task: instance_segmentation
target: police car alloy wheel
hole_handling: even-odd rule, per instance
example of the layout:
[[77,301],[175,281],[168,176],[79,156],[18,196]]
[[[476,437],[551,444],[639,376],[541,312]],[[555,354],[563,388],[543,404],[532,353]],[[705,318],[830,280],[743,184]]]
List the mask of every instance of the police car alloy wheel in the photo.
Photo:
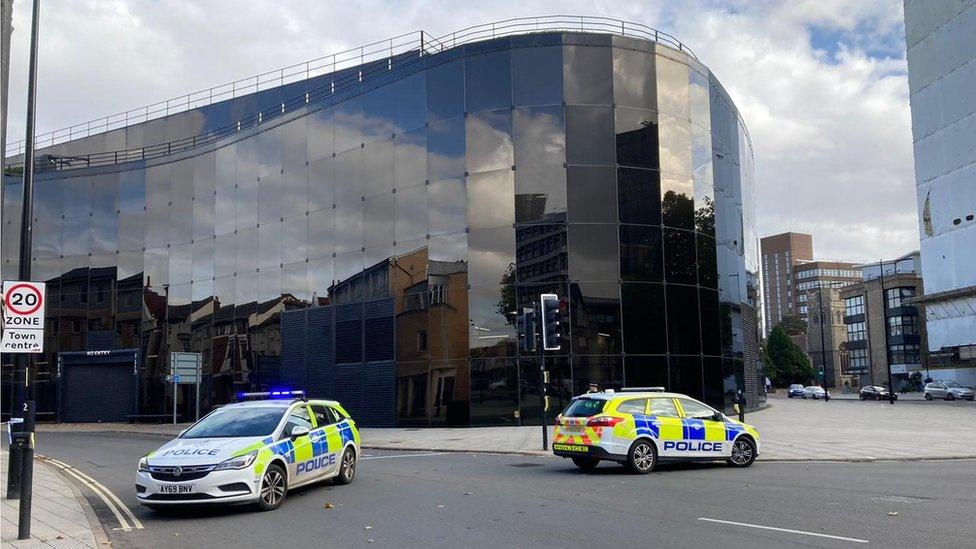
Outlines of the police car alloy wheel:
[[272,510],[276,509],[281,505],[287,494],[287,480],[285,471],[276,463],[270,465],[262,478],[258,503],[258,506],[263,510]]
[[733,442],[731,454],[727,461],[731,465],[737,467],[747,467],[755,461],[756,455],[756,451],[755,444],[748,438],[741,436]]
[[654,444],[646,439],[640,439],[633,443],[629,450],[627,464],[629,469],[633,472],[639,474],[646,474],[653,470],[657,460],[657,453]]
[[335,483],[344,485],[351,483],[355,475],[355,471],[357,462],[356,452],[351,448],[347,448],[343,454],[340,466],[340,472],[335,478]]
[[932,399],[932,395],[929,393],[924,393],[924,396],[925,400],[931,401]]

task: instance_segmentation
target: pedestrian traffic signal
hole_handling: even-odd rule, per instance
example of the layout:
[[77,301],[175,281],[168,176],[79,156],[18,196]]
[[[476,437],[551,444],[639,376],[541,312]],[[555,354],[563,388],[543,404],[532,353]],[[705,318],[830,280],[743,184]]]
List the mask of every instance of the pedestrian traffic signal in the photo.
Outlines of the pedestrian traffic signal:
[[525,307],[522,312],[518,317],[518,335],[520,343],[520,347],[523,352],[530,353],[536,351],[536,323],[535,308]]
[[540,309],[541,313],[543,348],[545,350],[558,350],[561,348],[560,341],[560,329],[561,319],[560,302],[559,297],[555,294],[542,294],[540,298]]

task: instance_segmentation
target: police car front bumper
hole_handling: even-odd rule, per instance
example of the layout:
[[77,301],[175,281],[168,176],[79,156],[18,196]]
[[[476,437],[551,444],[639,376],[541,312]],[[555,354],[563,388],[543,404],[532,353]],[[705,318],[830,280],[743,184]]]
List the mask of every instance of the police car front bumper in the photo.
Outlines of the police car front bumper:
[[[135,483],[137,502],[146,505],[173,505],[219,503],[243,503],[256,501],[259,497],[260,485],[260,477],[256,475],[252,466],[242,470],[207,471],[202,477],[179,481],[179,475],[165,474],[154,472],[137,471]],[[193,473],[181,475],[189,477]]]

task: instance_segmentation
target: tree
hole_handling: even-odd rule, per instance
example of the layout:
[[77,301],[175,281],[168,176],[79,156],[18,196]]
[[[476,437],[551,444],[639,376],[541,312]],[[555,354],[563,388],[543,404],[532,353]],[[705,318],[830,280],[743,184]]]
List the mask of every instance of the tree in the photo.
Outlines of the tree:
[[791,383],[806,383],[815,378],[815,374],[809,359],[801,349],[792,341],[782,326],[778,325],[773,328],[766,342],[765,351],[763,360],[767,367],[774,375],[769,378],[782,388]]
[[781,326],[787,335],[799,335],[807,333],[807,322],[799,315],[789,315],[782,317],[777,326]]

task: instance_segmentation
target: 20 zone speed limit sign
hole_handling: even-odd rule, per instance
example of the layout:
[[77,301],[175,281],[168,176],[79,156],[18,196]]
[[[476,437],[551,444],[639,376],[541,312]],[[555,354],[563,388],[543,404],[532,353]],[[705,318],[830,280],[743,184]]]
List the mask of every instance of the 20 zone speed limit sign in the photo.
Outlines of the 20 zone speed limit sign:
[[0,350],[5,353],[43,353],[45,306],[45,284],[38,282],[4,281],[2,306],[3,310],[3,332]]

